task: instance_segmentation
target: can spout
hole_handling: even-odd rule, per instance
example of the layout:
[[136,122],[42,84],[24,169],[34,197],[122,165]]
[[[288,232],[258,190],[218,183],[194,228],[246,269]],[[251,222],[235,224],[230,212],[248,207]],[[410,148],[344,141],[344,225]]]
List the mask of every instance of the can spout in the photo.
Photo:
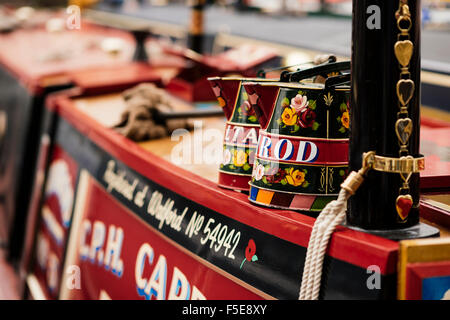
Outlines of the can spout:
[[227,119],[230,120],[233,114],[237,102],[241,84],[241,80],[237,79],[214,77],[212,78],[208,78],[212,89],[218,101],[220,108],[221,106]]
[[269,124],[270,119],[275,107],[277,96],[279,90],[278,86],[268,84],[263,86],[259,83],[255,82],[247,82],[243,85],[246,91],[248,96],[248,100],[255,111],[262,129],[266,129]]

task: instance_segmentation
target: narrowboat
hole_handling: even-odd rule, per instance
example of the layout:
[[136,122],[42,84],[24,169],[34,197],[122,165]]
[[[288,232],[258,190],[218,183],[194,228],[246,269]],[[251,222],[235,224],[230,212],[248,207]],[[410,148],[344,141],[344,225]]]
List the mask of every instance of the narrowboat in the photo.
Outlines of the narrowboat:
[[[19,298],[43,300],[450,300],[450,160],[448,156],[450,123],[421,108],[420,23],[420,1],[379,2],[372,0],[353,0],[352,56],[313,64],[318,52],[298,49],[310,64],[281,71],[279,53],[235,37],[241,45],[216,55],[203,52],[202,0],[193,5],[186,49],[160,43],[154,24],[132,29],[138,46],[126,46],[127,55],[119,63],[108,55],[106,67],[77,65],[69,71],[67,61],[53,71],[42,70],[30,60],[25,68],[16,62],[29,59],[15,56],[14,37],[34,38],[28,29],[0,35],[0,60],[5,87],[14,85],[14,96],[27,100],[16,103],[34,114],[23,128],[11,127],[9,119],[4,120],[20,139],[3,134],[1,144],[20,147],[24,154],[10,148],[0,153],[14,169],[3,171],[16,175],[9,180],[0,178],[5,191],[20,190],[7,196],[24,208],[6,214],[20,216],[18,240],[9,239]],[[119,32],[128,41],[134,41],[123,29],[123,20],[111,19],[107,29],[104,21],[88,22],[85,33]],[[281,169],[281,177],[250,162],[251,152],[258,154],[257,161],[267,161],[263,151],[279,155],[270,160]],[[366,11],[372,5],[379,5],[380,14],[386,16],[380,29],[366,27]],[[167,55],[158,64],[144,47],[147,36]],[[222,182],[226,169],[233,180],[245,171],[245,185]],[[238,82],[224,100],[225,79]],[[267,79],[258,78],[258,69],[274,67]],[[248,128],[259,137],[250,147],[246,143]],[[64,82],[52,91],[44,85],[56,79]],[[313,204],[325,194],[331,201]],[[261,137],[271,137],[272,141],[261,145]],[[18,119],[23,114],[10,104]],[[450,79],[450,75],[438,75],[437,79]],[[81,63],[96,60],[79,57]],[[246,54],[246,64],[238,60]],[[4,91],[0,99],[8,99]],[[321,184],[327,188],[318,192]]]

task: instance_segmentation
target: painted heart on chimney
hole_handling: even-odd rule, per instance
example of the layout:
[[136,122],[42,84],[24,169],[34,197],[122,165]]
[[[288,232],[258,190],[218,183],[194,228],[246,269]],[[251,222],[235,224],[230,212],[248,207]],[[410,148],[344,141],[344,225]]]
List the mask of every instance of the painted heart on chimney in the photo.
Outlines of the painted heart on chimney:
[[396,86],[397,90],[397,95],[399,100],[402,105],[407,105],[413,96],[415,85],[413,81],[409,79],[408,80],[402,79],[398,81]]
[[396,121],[395,128],[396,133],[399,140],[403,145],[407,144],[412,132],[412,120],[409,118],[405,118],[403,119],[399,119]]
[[413,203],[413,201],[411,195],[407,194],[408,195],[399,195],[396,200],[396,210],[399,216],[402,220],[406,220],[412,207]]

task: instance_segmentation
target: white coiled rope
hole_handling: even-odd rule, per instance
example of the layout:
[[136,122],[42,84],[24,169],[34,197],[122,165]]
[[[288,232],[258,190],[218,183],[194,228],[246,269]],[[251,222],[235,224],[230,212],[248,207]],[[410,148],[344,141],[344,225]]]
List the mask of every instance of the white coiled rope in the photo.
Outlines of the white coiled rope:
[[337,200],[328,203],[318,216],[314,224],[309,241],[304,266],[300,291],[298,300],[316,300],[319,298],[321,283],[323,263],[329,240],[336,227],[345,221],[347,206],[347,201],[356,191],[363,182],[367,171],[371,169],[374,161],[375,153],[373,150],[363,154],[363,163],[362,167],[358,172],[352,171],[342,184]]
[[308,245],[307,253],[304,266],[302,280],[299,295],[299,300],[317,300],[319,296],[320,291],[324,257],[326,252],[329,240],[335,228],[345,220],[347,205],[347,201],[351,194],[348,190],[342,188],[338,196],[338,199],[331,202],[323,209],[315,221]]

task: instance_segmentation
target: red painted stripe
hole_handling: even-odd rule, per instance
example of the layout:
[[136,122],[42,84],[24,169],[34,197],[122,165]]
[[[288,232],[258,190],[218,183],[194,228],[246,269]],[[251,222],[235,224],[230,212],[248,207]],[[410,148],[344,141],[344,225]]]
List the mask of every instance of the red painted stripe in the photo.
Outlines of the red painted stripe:
[[421,120],[421,127],[441,128],[448,128],[450,127],[450,123],[444,120],[426,117],[421,117],[420,122]]
[[316,196],[301,195],[295,195],[295,196],[291,203],[290,208],[300,210],[309,210],[314,202],[316,198]]
[[436,224],[442,227],[450,229],[450,212],[445,210],[441,208],[436,207],[431,204],[426,202],[426,200],[420,200],[420,216],[428,221]]
[[409,263],[406,267],[406,294],[405,298],[408,300],[422,300],[422,283],[424,279],[435,277],[449,276],[450,265],[450,261],[435,261],[433,262],[425,262]]
[[[257,157],[260,159],[264,159],[272,161],[279,161],[298,164],[325,165],[344,165],[348,164],[348,140],[337,140],[317,139],[305,137],[293,137],[274,135],[262,130],[261,129],[258,145]],[[300,147],[302,142],[304,144],[308,143],[313,144],[317,147],[317,156],[311,161],[297,161],[299,151],[300,152],[299,159],[308,159],[311,153],[311,146],[307,146],[305,154]],[[262,137],[266,137],[270,139],[270,147],[266,148],[268,152],[267,156],[260,152],[266,142]],[[277,143],[284,146],[280,148],[280,154],[277,156],[275,151]],[[291,156],[283,161],[283,158],[289,156],[287,146],[288,144],[292,146]]]
[[219,172],[219,179],[218,184],[222,187],[230,189],[249,191],[249,182],[251,179],[251,175],[247,176],[228,174],[221,172]]

